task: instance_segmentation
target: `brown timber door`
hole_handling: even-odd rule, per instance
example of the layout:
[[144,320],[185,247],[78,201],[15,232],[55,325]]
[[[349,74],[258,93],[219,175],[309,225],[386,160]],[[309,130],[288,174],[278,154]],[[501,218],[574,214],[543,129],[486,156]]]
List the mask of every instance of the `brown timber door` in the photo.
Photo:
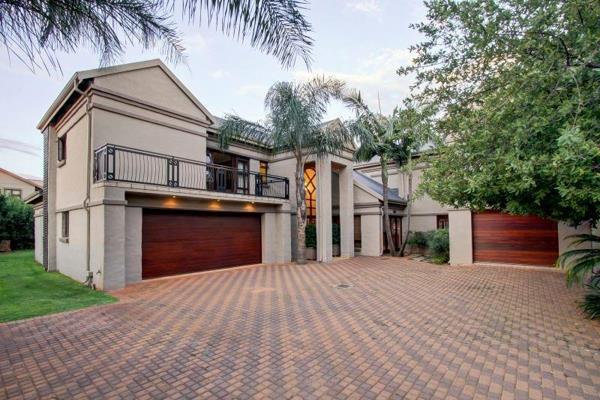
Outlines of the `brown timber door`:
[[148,278],[202,271],[219,268],[261,263],[261,229],[260,214],[205,212],[197,212],[145,209],[143,213],[142,234],[142,278]]
[[556,222],[533,216],[517,216],[492,212],[472,214],[473,252],[474,262],[493,262],[548,266],[552,266],[558,256],[558,235]]

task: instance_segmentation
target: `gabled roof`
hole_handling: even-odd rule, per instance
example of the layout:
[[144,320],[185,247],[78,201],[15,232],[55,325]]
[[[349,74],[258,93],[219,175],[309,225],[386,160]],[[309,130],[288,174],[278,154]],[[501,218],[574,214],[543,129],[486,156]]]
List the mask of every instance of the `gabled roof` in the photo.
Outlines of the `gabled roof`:
[[[383,201],[383,185],[370,177],[357,171],[353,171],[354,184],[368,193],[372,195],[378,199],[378,200]],[[406,200],[399,196],[397,189],[389,189],[388,198],[389,202],[401,204],[406,205]]]
[[42,188],[42,184],[40,180],[36,179],[28,179],[21,176],[17,174],[2,168],[0,168],[0,173],[4,173],[12,177],[21,181],[29,184],[41,190]]
[[48,124],[56,113],[65,103],[81,82],[103,76],[116,74],[138,70],[155,67],[160,68],[179,88],[207,117],[211,123],[215,123],[215,118],[197,98],[192,93],[171,71],[159,58],[150,60],[125,64],[102,68],[80,71],[75,73],[68,82],[37,125],[37,129],[44,130]]

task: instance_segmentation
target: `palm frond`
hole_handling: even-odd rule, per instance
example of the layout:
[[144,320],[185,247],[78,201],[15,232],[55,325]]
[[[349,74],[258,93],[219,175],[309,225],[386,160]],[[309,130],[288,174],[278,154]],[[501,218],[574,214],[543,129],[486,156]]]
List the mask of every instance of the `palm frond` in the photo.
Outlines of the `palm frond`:
[[292,67],[299,56],[308,67],[311,62],[311,50],[313,42],[310,36],[311,26],[304,15],[306,0],[185,0],[181,3],[174,0],[31,0],[27,1],[0,1],[0,41],[5,47],[10,58],[15,58],[33,70],[39,68],[52,69],[61,68],[56,53],[76,51],[80,45],[86,46],[100,55],[100,65],[107,65],[118,59],[129,44],[139,44],[146,50],[159,47],[168,61],[176,63],[182,61],[185,57],[181,39],[173,20],[173,10],[180,9],[189,20],[214,26],[226,35],[243,41],[248,40],[252,46],[278,58],[284,67]]
[[128,43],[140,43],[145,50],[160,45],[169,61],[177,62],[182,60],[184,49],[178,34],[167,13],[158,2],[139,0],[120,1],[116,0],[73,0],[69,1],[49,0],[33,0],[31,1],[13,1],[0,3],[0,41],[5,47],[9,56],[18,59],[31,69],[44,68],[48,70],[60,67],[55,53],[60,52],[74,52],[81,44],[90,47],[101,56],[101,65],[109,64],[121,55]]
[[590,247],[586,248],[573,249],[566,251],[557,258],[556,266],[566,271],[567,284],[570,286],[574,283],[583,283],[588,278],[593,275],[595,270],[600,267],[600,249],[591,247],[593,243],[600,243],[600,237],[596,235],[583,234],[585,235],[574,235],[566,237],[576,239],[570,243],[570,247],[574,246],[589,243]]
[[226,115],[224,121],[218,129],[218,139],[221,148],[227,148],[233,140],[245,142],[269,147],[272,146],[272,139],[270,130],[261,124],[245,120],[237,116],[231,115]]
[[[204,21],[222,31],[225,35],[239,39],[243,41],[248,39],[253,47],[257,47],[262,51],[278,58],[284,67],[293,67],[298,56],[309,67],[311,63],[311,51],[313,40],[310,36],[312,28],[310,24],[303,14],[307,7],[307,1],[302,0],[183,0],[183,14],[191,20]],[[162,0],[173,5],[176,0]]]

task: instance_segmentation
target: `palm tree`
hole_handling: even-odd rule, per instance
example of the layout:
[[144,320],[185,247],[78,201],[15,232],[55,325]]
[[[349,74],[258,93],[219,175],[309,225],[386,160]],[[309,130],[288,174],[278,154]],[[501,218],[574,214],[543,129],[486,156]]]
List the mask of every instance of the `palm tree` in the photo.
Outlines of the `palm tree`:
[[87,45],[100,54],[102,66],[111,62],[122,54],[126,45],[132,43],[140,43],[146,50],[161,44],[163,53],[170,61],[177,62],[184,58],[184,48],[178,32],[172,20],[172,14],[181,12],[183,18],[190,22],[211,25],[225,34],[242,41],[249,39],[251,45],[268,54],[275,55],[286,68],[292,66],[298,56],[309,66],[312,41],[310,36],[311,26],[303,15],[306,0],[185,0],[181,2],[169,0],[30,0],[26,1],[0,1],[0,40],[6,49],[9,57],[18,59],[30,68],[59,68],[56,52],[74,52],[81,45]]
[[297,236],[296,259],[299,264],[305,263],[305,241],[306,213],[304,175],[304,166],[310,156],[320,157],[329,154],[339,154],[351,139],[344,128],[335,124],[323,124],[323,118],[330,100],[341,96],[345,84],[337,79],[318,77],[304,83],[282,82],[275,83],[268,91],[264,102],[267,113],[267,118],[264,124],[247,121],[237,116],[228,115],[219,129],[220,146],[225,149],[233,139],[248,141],[271,147],[275,153],[287,151],[291,152],[295,159],[296,206]]
[[591,319],[600,318],[600,236],[591,234],[567,236],[567,239],[574,239],[569,246],[588,245],[590,247],[568,250],[559,256],[556,263],[558,267],[566,270],[567,285],[572,287],[573,283],[583,284],[587,282],[588,291],[581,306]]
[[[379,158],[382,176],[383,194],[384,231],[390,252],[393,256],[397,255],[390,228],[389,207],[389,175],[388,168],[390,163],[394,162],[398,168],[405,168],[410,165],[412,157],[420,142],[421,132],[416,128],[421,126],[423,122],[416,118],[418,112],[411,105],[403,109],[396,107],[390,116],[386,116],[381,113],[373,112],[364,102],[359,91],[351,91],[343,99],[347,106],[353,109],[356,113],[356,118],[346,123],[347,128],[352,135],[357,138],[360,144],[356,151],[354,156],[357,161],[369,161],[375,157]],[[412,193],[412,172],[408,171],[409,186],[407,198],[407,235],[410,228],[410,208]],[[403,255],[406,240],[406,236],[399,255]]]

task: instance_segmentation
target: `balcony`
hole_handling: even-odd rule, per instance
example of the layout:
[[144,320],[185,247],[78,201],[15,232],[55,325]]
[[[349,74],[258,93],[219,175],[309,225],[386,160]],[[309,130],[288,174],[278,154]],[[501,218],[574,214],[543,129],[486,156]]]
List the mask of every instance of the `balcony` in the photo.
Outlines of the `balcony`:
[[94,182],[113,181],[145,184],[176,188],[247,195],[261,197],[283,199],[289,199],[289,183],[288,178],[244,170],[156,153],[111,144],[107,144],[94,151]]

